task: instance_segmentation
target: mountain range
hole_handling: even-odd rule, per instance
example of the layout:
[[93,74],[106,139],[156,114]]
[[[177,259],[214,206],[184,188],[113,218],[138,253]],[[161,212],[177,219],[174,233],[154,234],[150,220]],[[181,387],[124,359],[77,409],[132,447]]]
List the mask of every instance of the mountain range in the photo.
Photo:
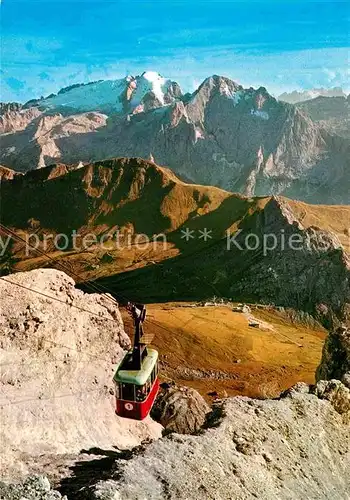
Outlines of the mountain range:
[[[309,312],[320,318],[325,325],[333,317],[346,318],[350,313],[349,206],[310,205],[280,197],[245,197],[211,186],[188,184],[177,178],[172,171],[145,160],[124,158],[74,166],[58,165],[28,172],[24,175],[2,169],[2,224],[11,228],[21,240],[12,239],[1,260],[2,272],[24,271],[39,267],[56,267],[83,281],[96,280],[109,289],[138,301],[201,300],[214,295],[252,302],[272,303]],[[70,235],[68,247],[60,250],[51,243],[60,234]],[[40,250],[25,253],[25,239],[35,233],[28,242]],[[83,247],[79,241],[88,234],[95,235],[94,241]],[[289,238],[299,239],[298,249],[288,244]],[[78,236],[78,248],[74,247],[72,233],[75,229]],[[52,234],[48,246],[44,246],[47,234]]]
[[[146,72],[139,76],[70,86],[42,99],[30,101],[24,105],[13,103],[2,104],[0,122],[2,148],[0,160],[4,166],[23,172],[56,163],[86,163],[114,157],[134,157],[149,158],[161,165],[166,165],[187,182],[213,185],[249,196],[279,194],[313,203],[326,203],[330,204],[349,203],[349,142],[346,136],[348,101],[343,97],[328,109],[311,105],[295,106],[272,97],[265,88],[244,88],[228,78],[215,75],[208,78],[192,93],[183,94],[178,84],[153,72]],[[324,126],[335,120],[336,126]]]
[[278,96],[278,99],[289,103],[294,104],[313,99],[321,96],[326,97],[346,97],[346,94],[341,87],[334,87],[332,88],[317,88],[306,90],[299,91],[285,92]]
[[[350,399],[350,336],[345,324],[350,322],[350,205],[321,203],[349,202],[349,184],[347,98],[322,96],[295,105],[276,100],[263,88],[245,89],[225,77],[211,76],[192,94],[184,94],[176,83],[149,71],[140,76],[68,87],[57,94],[24,104],[4,103],[1,107],[2,147],[0,171],[0,246],[1,324],[0,341],[2,402],[1,451],[6,479],[45,471],[61,492],[52,491],[47,477],[33,476],[16,485],[0,482],[0,496],[10,500],[68,498],[187,498],[330,498],[348,492]],[[117,362],[130,346],[127,312],[118,306],[130,300],[149,305],[146,328],[158,353],[162,389],[150,417],[140,423],[114,416],[115,394],[111,378]],[[171,380],[180,380],[201,391],[207,401],[215,400],[212,410],[194,388],[174,387]],[[314,385],[314,369],[319,361],[326,329],[342,324],[327,337]],[[314,203],[288,199],[285,194]]]

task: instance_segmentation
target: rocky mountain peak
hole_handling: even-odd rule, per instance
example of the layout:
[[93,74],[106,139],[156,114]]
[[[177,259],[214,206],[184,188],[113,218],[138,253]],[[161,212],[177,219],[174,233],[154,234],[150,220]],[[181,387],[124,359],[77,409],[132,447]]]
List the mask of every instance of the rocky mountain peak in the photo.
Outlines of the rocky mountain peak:
[[220,97],[223,96],[232,100],[238,102],[240,97],[237,92],[241,91],[242,87],[233,81],[228,78],[221,76],[217,75],[213,75],[205,79],[203,82],[193,94],[188,105],[189,107],[202,105],[203,106],[207,105],[209,101],[210,101],[216,97]]
[[[0,130],[4,134],[0,159],[2,164],[20,171],[24,171],[57,163],[78,163],[122,156],[149,158],[150,152],[157,163],[164,164],[194,183],[213,185],[252,196],[279,194],[306,201],[339,204],[348,202],[348,177],[346,173],[346,159],[348,155],[348,144],[344,138],[330,135],[331,129],[322,127],[321,119],[316,124],[307,109],[300,109],[291,104],[277,100],[263,87],[246,89],[225,76],[213,75],[206,79],[194,93],[183,96],[178,84],[152,71],[147,71],[138,76],[128,76],[122,79],[93,82],[85,85],[73,85],[56,94],[32,103],[30,107],[9,111],[0,118]],[[341,124],[346,118],[345,99],[340,98],[336,130],[346,130]],[[42,114],[49,119],[37,120]]]
[[242,86],[235,82],[229,78],[215,74],[205,79],[201,85],[199,86],[198,91],[200,91],[206,88],[209,88],[210,90],[215,89],[224,90],[225,92],[227,86],[230,90],[237,90],[242,89]]

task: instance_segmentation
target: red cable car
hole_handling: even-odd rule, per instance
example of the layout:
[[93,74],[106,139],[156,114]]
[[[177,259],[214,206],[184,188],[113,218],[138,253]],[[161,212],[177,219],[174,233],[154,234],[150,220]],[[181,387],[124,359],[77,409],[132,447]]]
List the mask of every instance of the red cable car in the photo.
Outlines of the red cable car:
[[148,348],[145,342],[142,342],[143,338],[143,324],[146,314],[146,309],[143,305],[137,304],[129,304],[128,308],[132,315],[134,321],[135,329],[134,346],[125,356],[117,367],[115,374],[113,378],[115,386],[116,402],[116,408],[115,412],[119,416],[139,420],[143,420],[149,413],[159,390],[158,369],[158,351]]

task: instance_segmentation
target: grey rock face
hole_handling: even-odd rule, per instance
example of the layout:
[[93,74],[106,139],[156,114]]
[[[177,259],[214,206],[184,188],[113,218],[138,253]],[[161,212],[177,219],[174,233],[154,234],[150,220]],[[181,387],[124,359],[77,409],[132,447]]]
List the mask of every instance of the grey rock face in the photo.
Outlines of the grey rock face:
[[350,104],[345,95],[344,96],[332,97],[318,97],[298,104],[298,108],[302,110],[308,114],[314,122],[318,123],[319,126],[328,131],[349,139],[350,135]]
[[118,465],[119,476],[98,484],[95,490],[95,498],[101,500],[113,499],[134,500],[192,499],[196,500],[213,499],[227,500],[235,498],[272,500],[276,498],[290,500],[304,498],[319,500],[333,499],[342,500],[347,497],[350,486],[349,468],[350,464],[350,427],[328,401],[319,399],[316,395],[295,392],[294,396],[276,400],[266,400],[262,401],[239,397],[227,400],[224,405],[224,416],[220,425],[197,436],[182,436],[173,434],[149,445],[143,453]]
[[[347,171],[348,142],[342,138],[332,136],[301,110],[290,104],[278,101],[268,94],[265,88],[245,89],[229,79],[215,75],[205,80],[193,94],[182,96],[179,86],[175,82],[165,81],[161,95],[153,88],[136,99],[145,77],[141,76],[124,82],[121,93],[110,99],[114,106],[91,105],[78,94],[76,108],[62,110],[61,99],[67,95],[74,104],[74,95],[86,87],[70,89],[65,93],[32,104],[31,108],[18,111],[4,122],[3,130],[8,132],[4,137],[0,160],[7,166],[23,172],[57,162],[73,163],[122,156],[153,157],[157,163],[167,165],[177,173],[196,183],[210,184],[251,195],[283,194],[307,201],[329,203],[349,203],[349,178]],[[34,110],[50,117],[43,129],[37,116],[27,123],[21,114]],[[109,115],[104,123],[95,119],[97,112]],[[79,130],[71,130],[70,119],[79,123]],[[85,111],[84,118],[80,118],[81,111]],[[109,82],[97,83],[103,85]]]

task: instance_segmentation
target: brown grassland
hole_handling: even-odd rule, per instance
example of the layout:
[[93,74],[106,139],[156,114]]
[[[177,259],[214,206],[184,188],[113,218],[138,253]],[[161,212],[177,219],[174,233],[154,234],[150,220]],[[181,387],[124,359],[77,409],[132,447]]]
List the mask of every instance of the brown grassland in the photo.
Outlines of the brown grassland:
[[[315,370],[319,363],[323,344],[326,333],[322,327],[312,327],[299,323],[292,323],[286,315],[275,310],[254,309],[253,314],[257,321],[261,321],[263,326],[259,328],[248,326],[251,322],[247,315],[239,312],[233,312],[231,306],[211,306],[203,307],[180,303],[168,303],[148,305],[148,320],[145,327],[146,337],[160,353],[161,379],[166,381],[170,379],[198,390],[206,399],[210,399],[208,393],[215,392],[219,396],[243,395],[253,397],[276,397],[282,391],[299,381],[314,383]],[[124,317],[126,331],[132,335],[132,325],[129,317],[125,312]]]

